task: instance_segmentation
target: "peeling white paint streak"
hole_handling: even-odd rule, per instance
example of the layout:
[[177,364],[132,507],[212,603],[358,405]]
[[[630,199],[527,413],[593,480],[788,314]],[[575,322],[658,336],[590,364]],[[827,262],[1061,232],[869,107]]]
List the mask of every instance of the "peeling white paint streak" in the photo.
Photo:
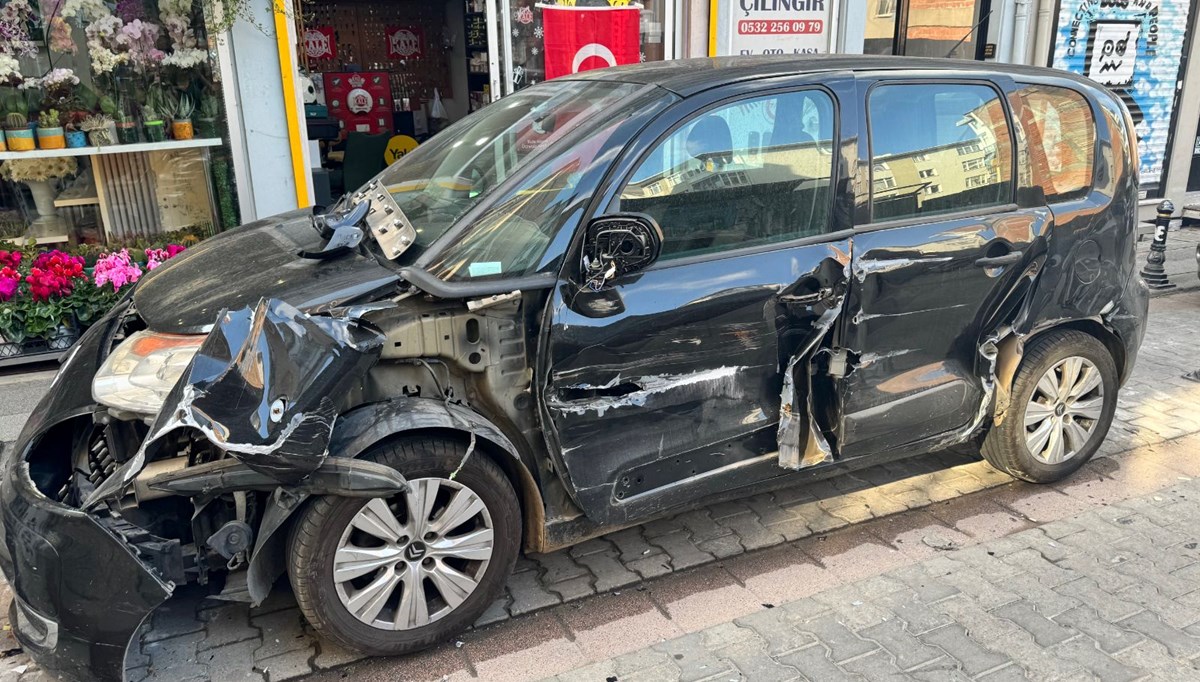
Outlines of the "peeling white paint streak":
[[[564,402],[555,401],[554,408],[568,414],[585,414],[594,410],[600,416],[610,409],[631,406],[643,406],[648,398],[655,395],[691,389],[701,389],[704,394],[714,396],[739,393],[739,383],[735,377],[747,367],[723,367],[678,375],[653,375],[625,381],[637,386],[638,390],[619,396],[607,396]],[[579,384],[571,388],[610,388],[618,382],[614,379],[603,386],[595,387]]]

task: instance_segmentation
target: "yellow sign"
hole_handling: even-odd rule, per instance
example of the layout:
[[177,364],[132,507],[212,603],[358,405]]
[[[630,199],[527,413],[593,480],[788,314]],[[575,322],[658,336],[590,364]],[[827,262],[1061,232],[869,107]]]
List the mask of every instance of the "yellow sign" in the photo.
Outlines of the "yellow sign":
[[395,135],[389,141],[385,153],[385,164],[389,165],[398,160],[417,147],[418,143],[413,137],[406,135]]

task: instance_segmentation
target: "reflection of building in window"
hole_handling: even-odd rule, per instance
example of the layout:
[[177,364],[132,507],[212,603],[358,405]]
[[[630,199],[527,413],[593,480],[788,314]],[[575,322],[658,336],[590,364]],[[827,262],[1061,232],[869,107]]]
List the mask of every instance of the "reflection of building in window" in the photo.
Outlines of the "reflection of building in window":
[[941,185],[933,184],[925,187],[923,191],[926,195],[932,195],[941,193],[942,189]]
[[887,163],[877,163],[873,165],[873,171],[876,173],[880,173],[888,171],[889,167]]
[[873,191],[878,192],[896,188],[896,182],[894,177],[885,177],[874,180],[873,185]]
[[973,188],[982,187],[992,183],[994,180],[994,176],[990,173],[983,174],[966,177],[966,188]]
[[896,9],[897,0],[877,0],[875,11],[875,16],[880,17],[887,17],[894,16]]
[[971,142],[965,144],[959,145],[957,150],[959,155],[963,156],[978,152],[981,150],[981,146],[979,142]]
[[962,162],[962,167],[964,171],[970,171],[985,168],[987,164],[987,160],[980,157],[978,158],[974,158],[968,159]]
[[921,169],[917,175],[921,178],[928,178],[933,177],[937,175],[937,169],[933,168],[928,168],[926,169]]
[[1095,151],[1095,127],[1089,107],[1085,99],[1077,93],[1065,89],[1048,86],[1028,86],[1020,91],[1032,120],[1029,146],[1035,182],[1044,188],[1048,199],[1061,200],[1085,195],[1092,182],[1092,168]]

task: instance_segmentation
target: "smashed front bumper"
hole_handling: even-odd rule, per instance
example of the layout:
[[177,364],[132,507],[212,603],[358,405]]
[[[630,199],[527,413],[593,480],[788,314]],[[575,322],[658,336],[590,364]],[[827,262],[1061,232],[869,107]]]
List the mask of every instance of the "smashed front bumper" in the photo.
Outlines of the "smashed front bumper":
[[20,451],[5,453],[0,493],[0,566],[14,593],[11,622],[18,641],[41,666],[68,679],[122,679],[126,647],[144,619],[171,595],[175,585],[160,578],[156,571],[135,555],[133,547],[93,516],[49,500],[37,490],[23,470],[24,458]]

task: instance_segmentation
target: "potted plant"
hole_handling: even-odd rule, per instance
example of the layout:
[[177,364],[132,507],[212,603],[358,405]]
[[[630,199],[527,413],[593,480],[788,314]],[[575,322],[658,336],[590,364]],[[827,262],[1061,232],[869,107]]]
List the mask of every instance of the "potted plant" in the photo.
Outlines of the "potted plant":
[[61,120],[61,116],[57,109],[52,108],[39,113],[37,134],[38,146],[42,149],[61,149],[66,147],[65,138]]
[[189,140],[194,138],[194,132],[191,117],[195,107],[195,103],[189,95],[182,93],[174,100],[172,109],[172,137],[176,140]]
[[115,134],[113,127],[113,121],[109,116],[102,114],[95,114],[87,117],[81,124],[80,128],[87,133],[90,143],[94,146],[109,146],[116,143]]
[[80,127],[87,116],[86,112],[74,111],[67,115],[67,119],[65,123],[65,139],[67,148],[81,148],[87,146],[88,142],[87,137],[87,133]]
[[166,130],[165,123],[159,110],[152,103],[148,103],[142,107],[142,114],[143,122],[147,139],[151,142],[163,142],[166,138]]
[[29,189],[40,219],[56,216],[54,201],[56,195],[53,180],[75,174],[78,166],[74,157],[64,156],[56,156],[47,158],[31,158],[13,159],[0,163],[0,178],[25,183]]
[[30,129],[28,118],[24,113],[14,111],[6,114],[5,123],[7,145],[10,151],[29,151],[35,149],[34,131]]
[[212,94],[203,97],[197,110],[197,119],[195,123],[195,132],[197,136],[204,138],[213,138],[220,137],[218,130],[217,121],[220,114],[220,101]]

